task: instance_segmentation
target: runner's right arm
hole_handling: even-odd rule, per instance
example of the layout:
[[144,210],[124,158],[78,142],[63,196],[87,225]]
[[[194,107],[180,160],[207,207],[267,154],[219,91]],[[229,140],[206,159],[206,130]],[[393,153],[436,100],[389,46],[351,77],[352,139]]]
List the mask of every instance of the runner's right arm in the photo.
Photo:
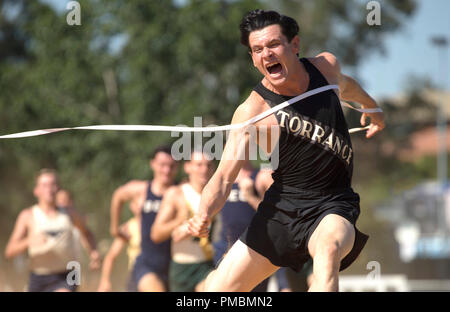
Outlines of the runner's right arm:
[[141,189],[145,188],[145,182],[135,180],[129,182],[115,190],[112,197],[110,211],[110,234],[114,237],[121,237],[127,241],[128,241],[129,237],[120,231],[119,227],[120,217],[121,211],[125,203],[133,200],[137,196],[139,196]]
[[7,245],[5,249],[5,259],[11,259],[17,256],[26,251],[29,245],[28,228],[29,221],[31,216],[31,209],[26,209],[21,212],[18,217],[16,221],[15,226]]

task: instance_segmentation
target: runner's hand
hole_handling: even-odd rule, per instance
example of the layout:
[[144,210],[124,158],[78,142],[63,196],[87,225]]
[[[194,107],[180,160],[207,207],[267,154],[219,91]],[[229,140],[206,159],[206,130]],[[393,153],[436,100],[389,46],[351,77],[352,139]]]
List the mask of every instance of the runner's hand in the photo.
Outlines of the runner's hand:
[[116,229],[111,228],[110,232],[113,237],[117,237],[122,239],[126,241],[127,242],[129,242],[130,238],[130,236],[128,232],[126,231],[121,227]]
[[189,233],[187,221],[176,228],[174,230],[172,233],[172,239],[175,243],[180,241],[192,235]]
[[98,252],[99,251],[93,250],[90,254],[90,259],[89,268],[92,270],[96,270],[100,268],[101,261],[100,260],[100,256]]
[[190,235],[198,237],[207,237],[209,233],[209,226],[211,222],[206,215],[194,215],[193,217],[189,219],[187,223],[188,225],[188,230]]
[[384,129],[385,125],[384,120],[384,116],[383,112],[378,112],[376,113],[363,113],[360,121],[362,126],[366,126],[366,119],[370,117],[370,123],[369,128],[366,133],[366,138],[370,138],[373,136],[378,132]]

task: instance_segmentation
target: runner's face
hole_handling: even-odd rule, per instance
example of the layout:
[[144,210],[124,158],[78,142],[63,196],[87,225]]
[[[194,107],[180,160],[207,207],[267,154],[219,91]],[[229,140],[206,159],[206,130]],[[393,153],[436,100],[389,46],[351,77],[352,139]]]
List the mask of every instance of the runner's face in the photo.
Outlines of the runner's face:
[[64,207],[69,207],[73,205],[73,203],[69,193],[67,191],[61,190],[57,192],[56,198],[56,202],[57,206]]
[[168,184],[169,185],[173,183],[176,174],[177,168],[177,162],[173,159],[171,155],[163,152],[160,152],[155,155],[154,159],[151,160],[150,165],[154,173],[154,179],[164,184]]
[[204,154],[195,152],[190,156],[193,156],[191,160],[185,163],[185,170],[189,177],[189,181],[192,183],[199,184],[205,186],[213,174],[214,172],[214,164],[212,160],[207,160]]
[[265,27],[262,29],[251,32],[249,36],[249,43],[251,51],[251,55],[254,65],[265,77],[272,85],[279,85],[286,81],[290,74],[292,75],[291,69],[294,63],[298,61],[297,54],[299,50],[299,40],[298,36],[294,37],[289,44],[287,39],[282,33],[280,25],[276,24]]
[[57,179],[54,174],[42,174],[38,179],[34,190],[34,194],[40,202],[44,202],[48,204],[54,204],[56,200],[56,195],[59,188]]

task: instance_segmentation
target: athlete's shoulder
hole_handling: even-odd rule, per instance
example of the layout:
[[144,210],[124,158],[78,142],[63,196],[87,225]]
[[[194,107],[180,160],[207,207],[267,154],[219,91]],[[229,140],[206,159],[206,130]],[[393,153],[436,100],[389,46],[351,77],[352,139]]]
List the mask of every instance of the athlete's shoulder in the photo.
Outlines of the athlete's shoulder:
[[180,195],[182,194],[182,185],[184,185],[184,183],[182,184],[174,185],[169,187],[165,192],[164,195],[164,197],[168,198],[172,198],[172,199],[176,198]]
[[30,217],[32,214],[32,212],[35,206],[33,206],[35,205],[28,207],[24,209],[20,212],[19,216],[28,217]]
[[31,206],[22,210],[19,214],[16,221],[24,224],[28,224],[31,220],[33,216],[33,207],[35,206]]
[[140,187],[147,186],[149,181],[145,180],[141,180],[135,179],[131,180],[123,185],[130,187]]
[[121,190],[135,192],[141,192],[146,190],[148,186],[148,181],[144,180],[139,180],[135,179],[137,180],[131,180],[128,182],[119,187],[118,190]]
[[260,169],[257,174],[257,178],[265,179],[269,179],[272,180],[272,176],[273,170],[269,169]]
[[261,113],[265,109],[264,106],[265,102],[263,98],[256,92],[252,91],[247,99],[241,104],[237,108],[234,113],[232,123],[237,123],[246,121],[251,118]]
[[332,75],[337,77],[340,73],[340,65],[338,60],[336,56],[333,54],[329,52],[323,52],[321,53],[320,53],[314,57],[308,58],[309,61],[321,71],[323,75],[329,76],[327,75]]
[[182,205],[184,199],[184,195],[181,186],[184,184],[177,184],[179,185],[174,185],[168,188],[165,192],[162,201],[162,207],[164,207],[164,210],[172,210],[172,211],[180,209]]
[[333,54],[330,52],[325,51],[316,55],[316,56],[311,59],[313,59],[324,62],[324,61],[331,65],[338,63],[337,57]]

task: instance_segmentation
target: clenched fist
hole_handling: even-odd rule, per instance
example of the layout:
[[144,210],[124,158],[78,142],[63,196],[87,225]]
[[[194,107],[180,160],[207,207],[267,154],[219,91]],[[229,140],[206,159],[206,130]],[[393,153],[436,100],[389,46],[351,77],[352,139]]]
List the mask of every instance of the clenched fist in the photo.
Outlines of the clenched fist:
[[207,215],[196,215],[189,219],[187,223],[188,229],[189,234],[193,236],[202,237],[207,237],[209,233],[209,227],[211,223],[211,219],[210,221]]

